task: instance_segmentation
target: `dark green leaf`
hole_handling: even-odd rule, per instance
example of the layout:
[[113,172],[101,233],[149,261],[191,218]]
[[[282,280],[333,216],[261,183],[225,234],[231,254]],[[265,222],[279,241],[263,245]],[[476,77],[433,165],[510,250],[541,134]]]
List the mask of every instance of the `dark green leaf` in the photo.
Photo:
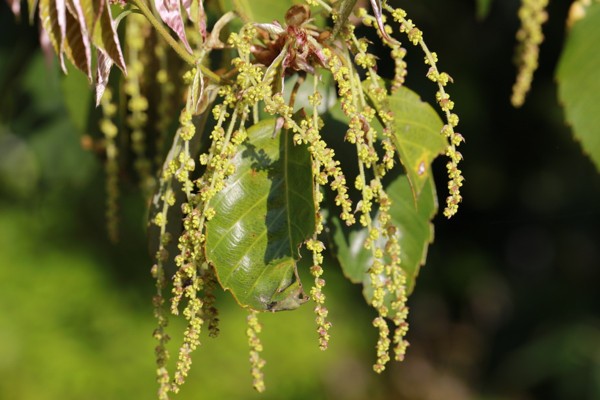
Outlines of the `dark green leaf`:
[[206,251],[208,260],[214,265],[219,281],[224,288],[230,290],[241,305],[258,310],[276,311],[296,308],[306,300],[296,269],[296,262],[299,258],[298,249],[302,242],[312,235],[315,227],[315,217],[310,156],[305,146],[293,146],[290,132],[275,132],[275,120],[259,122],[248,130],[249,140],[243,144],[233,161],[236,167],[235,173],[228,178],[225,188],[211,202],[217,214],[207,225]]
[[[406,175],[400,175],[385,189],[393,203],[390,212],[393,224],[397,227],[399,232],[401,252],[401,266],[407,277],[407,289],[409,293],[413,290],[420,267],[425,264],[428,246],[432,241],[434,232],[431,220],[437,211],[438,204],[433,180],[429,177],[415,204],[410,186]],[[368,233],[366,229],[348,229],[343,227],[338,218],[332,218],[336,229],[333,236],[337,257],[346,276],[354,283],[363,283],[365,290],[365,296],[369,302],[371,297],[370,286],[370,277],[368,270],[372,263],[371,251],[364,248],[364,243]]]
[[557,70],[558,91],[559,97],[565,108],[566,119],[573,129],[575,137],[580,141],[584,152],[588,154],[600,172],[600,114],[597,109],[600,102],[600,80],[598,76],[600,69],[600,54],[598,46],[600,42],[600,4],[594,3],[587,10],[585,17],[576,22],[569,33],[561,56]]
[[476,3],[476,12],[478,19],[482,19],[486,18],[489,13],[493,0],[477,0]]

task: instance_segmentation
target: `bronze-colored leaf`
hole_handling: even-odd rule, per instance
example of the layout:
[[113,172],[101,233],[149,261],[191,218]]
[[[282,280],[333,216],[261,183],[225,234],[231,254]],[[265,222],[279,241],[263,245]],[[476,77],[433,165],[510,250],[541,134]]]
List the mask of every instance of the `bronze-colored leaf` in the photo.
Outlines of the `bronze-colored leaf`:
[[[57,10],[57,2],[53,0],[40,0],[39,5],[39,15],[42,26],[42,30],[46,33],[49,40],[55,52],[59,57],[61,68],[66,71],[62,49],[63,38],[67,35],[60,32],[64,31],[59,22],[59,13]],[[62,16],[66,18],[64,12],[64,8]],[[63,26],[66,26],[66,21]],[[61,3],[64,6],[64,2]]]
[[91,69],[91,53],[89,41],[89,38],[82,34],[82,28],[77,19],[68,11],[66,15],[67,26],[66,39],[64,43],[64,47],[65,53],[70,61],[80,70],[88,76],[88,80],[91,82],[92,78]]
[[116,25],[113,21],[109,4],[106,0],[104,3],[103,9],[100,10],[100,14],[94,26],[92,40],[94,45],[103,51],[103,53],[111,59],[113,63],[117,65],[126,74],[126,67],[118,36],[116,30]]

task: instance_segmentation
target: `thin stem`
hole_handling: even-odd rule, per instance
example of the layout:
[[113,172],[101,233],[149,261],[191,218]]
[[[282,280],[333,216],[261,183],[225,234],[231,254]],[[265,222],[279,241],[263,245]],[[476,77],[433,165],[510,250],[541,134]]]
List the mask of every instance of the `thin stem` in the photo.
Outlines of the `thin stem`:
[[184,61],[193,67],[198,67],[206,77],[218,83],[222,83],[222,78],[206,67],[202,65],[197,65],[197,59],[191,54],[184,49],[170,34],[163,25],[159,22],[143,0],[132,0],[132,2],[140,11],[163,38]]

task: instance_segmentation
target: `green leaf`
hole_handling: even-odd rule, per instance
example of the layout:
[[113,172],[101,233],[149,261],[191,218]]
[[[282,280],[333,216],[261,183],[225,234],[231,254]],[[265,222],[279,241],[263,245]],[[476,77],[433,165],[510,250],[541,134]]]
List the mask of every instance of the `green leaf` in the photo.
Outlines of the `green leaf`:
[[486,18],[489,13],[493,0],[476,0],[476,12],[477,18],[482,19]]
[[371,100],[376,108],[392,111],[394,119],[391,125],[393,132],[393,140],[400,157],[401,162],[405,169],[415,198],[417,198],[430,176],[430,165],[437,156],[443,153],[447,145],[446,138],[441,135],[443,123],[436,111],[427,103],[422,101],[416,93],[405,87],[400,87],[396,92],[388,96],[384,102],[378,102],[371,96]]
[[292,135],[286,131],[276,132],[274,119],[259,123],[248,129],[248,139],[233,160],[236,170],[227,180],[225,189],[212,199],[211,203],[217,215],[207,223],[206,251],[208,260],[215,267],[219,281],[224,289],[230,290],[238,302],[243,306],[258,310],[275,311],[298,308],[306,299],[296,270],[296,262],[299,258],[299,246],[314,233],[315,225],[315,214],[310,156],[305,146],[293,146]]
[[[432,178],[428,178],[415,204],[410,186],[406,175],[400,175],[385,189],[392,201],[390,212],[391,218],[399,233],[401,252],[401,268],[406,272],[408,293],[412,292],[420,267],[425,263],[429,243],[433,241],[434,231],[431,221],[437,211],[438,206],[434,183]],[[342,226],[338,218],[334,216],[333,221],[335,228],[333,239],[336,250],[336,254],[345,275],[354,283],[363,283],[365,296],[369,302],[372,296],[369,269],[372,264],[371,250],[365,250],[364,245],[368,232],[366,228],[356,229],[348,229]],[[377,221],[376,217],[372,220]]]
[[92,94],[89,83],[85,77],[75,71],[72,66],[67,65],[67,73],[61,76],[61,90],[67,112],[79,135],[90,134],[90,126],[94,117],[93,112],[94,106],[92,100]]
[[576,139],[580,141],[583,150],[592,160],[600,172],[600,114],[597,109],[600,102],[600,80],[598,76],[600,69],[600,54],[598,46],[600,42],[600,4],[594,3],[587,10],[585,17],[576,22],[569,33],[557,67],[558,95],[565,108],[566,120],[572,126]]
[[222,10],[235,10],[240,16],[244,22],[268,23],[276,20],[283,24],[285,21],[285,13],[292,5],[304,3],[303,1],[297,0],[219,0]]

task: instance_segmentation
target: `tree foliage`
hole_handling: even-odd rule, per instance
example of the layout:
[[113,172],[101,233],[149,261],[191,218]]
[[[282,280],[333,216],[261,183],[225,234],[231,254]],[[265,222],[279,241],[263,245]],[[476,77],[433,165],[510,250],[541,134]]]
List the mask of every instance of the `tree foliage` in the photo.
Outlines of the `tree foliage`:
[[[374,370],[381,373],[390,359],[403,360],[407,346],[407,301],[433,238],[432,221],[439,208],[431,164],[441,155],[447,156],[448,192],[443,215],[453,217],[462,199],[459,145],[465,140],[457,130],[459,119],[447,89],[454,79],[438,68],[438,57],[425,43],[423,33],[402,9],[379,0],[371,0],[368,9],[355,0],[248,1],[157,0],[151,4],[141,0],[113,4],[103,0],[28,0],[29,20],[39,15],[44,50],[56,53],[65,73],[74,65],[96,89],[95,103],[102,113],[99,119],[90,104],[73,104],[85,125],[97,125],[102,137],[94,139],[105,156],[108,232],[115,241],[118,236],[119,175],[134,172],[149,206],[149,233],[154,244],[155,262],[151,270],[156,282],[155,304],[159,399],[179,391],[191,367],[191,354],[200,344],[200,334],[205,324],[213,337],[219,333],[215,291],[219,287],[230,292],[241,307],[248,310],[248,339],[255,389],[264,390],[258,312],[293,310],[312,300],[320,349],[328,348],[330,326],[324,292],[323,259],[328,248],[349,280],[363,286],[364,299],[378,312],[373,322],[379,333]],[[589,48],[590,38],[598,37],[598,4],[578,0],[573,6],[582,12],[570,17],[573,25],[557,75],[567,117],[586,150],[598,166],[598,126],[591,108],[597,98],[593,74],[600,61]],[[516,57],[519,70],[511,102],[517,107],[523,103],[537,65],[547,0],[522,0]],[[437,104],[438,112],[405,85],[407,48],[422,52]],[[169,371],[168,316],[182,314],[187,324],[174,371]],[[395,64],[391,76],[380,75],[380,62],[364,32],[378,38]],[[299,271],[301,253],[310,258],[312,283],[302,282]],[[486,15],[492,2],[480,1],[480,15]],[[8,0],[15,15],[20,13],[20,1]],[[110,74],[115,64],[123,74]],[[584,70],[582,79],[574,70]]]

